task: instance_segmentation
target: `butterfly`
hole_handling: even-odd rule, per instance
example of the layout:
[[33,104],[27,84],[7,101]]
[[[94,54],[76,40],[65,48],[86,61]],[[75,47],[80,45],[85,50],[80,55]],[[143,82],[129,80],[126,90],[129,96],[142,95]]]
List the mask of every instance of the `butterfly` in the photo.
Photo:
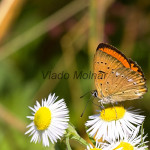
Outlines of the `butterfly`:
[[146,81],[146,80],[142,71],[141,67],[135,62],[132,59],[128,58],[121,52],[116,48],[108,44],[104,43],[100,43],[97,48],[96,52],[94,56],[93,69],[94,67],[94,79],[96,90],[91,94],[99,98],[99,102],[103,104],[111,103],[115,103],[127,100],[132,100],[142,98],[142,95],[147,92]]

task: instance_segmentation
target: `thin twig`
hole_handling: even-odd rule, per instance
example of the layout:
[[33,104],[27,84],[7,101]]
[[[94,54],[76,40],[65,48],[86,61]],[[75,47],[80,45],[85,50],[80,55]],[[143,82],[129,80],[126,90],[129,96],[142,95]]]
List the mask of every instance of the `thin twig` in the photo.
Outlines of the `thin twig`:
[[19,50],[33,41],[40,37],[60,24],[65,21],[69,18],[74,15],[88,6],[88,4],[85,0],[81,1],[79,0],[75,0],[63,8],[61,9],[57,12],[46,19],[42,21],[33,27],[31,28],[27,31],[21,34],[1,47],[0,50],[0,60],[4,59],[10,55],[18,50]]
[[14,19],[15,18],[16,18],[20,11],[23,5],[24,1],[25,0],[3,0],[0,4],[0,42],[1,42],[3,38],[9,29]]

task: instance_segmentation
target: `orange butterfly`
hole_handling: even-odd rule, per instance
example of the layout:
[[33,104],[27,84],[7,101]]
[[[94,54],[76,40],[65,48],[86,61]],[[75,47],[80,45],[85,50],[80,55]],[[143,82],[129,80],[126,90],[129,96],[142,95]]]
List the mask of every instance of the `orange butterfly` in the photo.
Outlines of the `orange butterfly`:
[[99,98],[101,103],[104,104],[124,101],[126,100],[130,100],[137,99],[141,98],[143,94],[147,92],[147,88],[145,84],[145,78],[143,73],[139,65],[135,62],[130,59],[126,58],[126,56],[117,49],[114,47],[108,44],[102,43],[100,43],[97,48],[96,52],[94,56],[94,65],[95,83],[96,89],[93,93],[94,96]]

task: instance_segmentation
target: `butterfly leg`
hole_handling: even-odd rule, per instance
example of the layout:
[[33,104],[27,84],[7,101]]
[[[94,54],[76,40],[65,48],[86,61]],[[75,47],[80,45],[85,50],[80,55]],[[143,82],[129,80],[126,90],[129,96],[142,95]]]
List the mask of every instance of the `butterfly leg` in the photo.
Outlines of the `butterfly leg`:
[[102,107],[101,106],[97,104],[92,101],[92,105],[93,104],[98,107]]
[[118,102],[115,102],[116,105],[118,105]]
[[102,101],[104,100],[99,101],[101,102],[100,109],[103,110],[104,110],[104,116],[105,114],[105,108]]
[[111,102],[112,105],[115,110],[116,114],[116,120],[117,118],[117,112],[115,107],[113,103]]
[[101,107],[102,109],[106,109],[105,108],[102,101],[101,102],[100,108]]

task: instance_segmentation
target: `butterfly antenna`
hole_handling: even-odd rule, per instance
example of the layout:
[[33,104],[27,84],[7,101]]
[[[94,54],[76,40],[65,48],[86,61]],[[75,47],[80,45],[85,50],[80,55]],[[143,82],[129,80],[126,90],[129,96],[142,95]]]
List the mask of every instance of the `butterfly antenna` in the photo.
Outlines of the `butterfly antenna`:
[[88,100],[84,109],[80,117],[80,119],[83,115],[86,109],[88,104],[91,100],[91,98],[94,96],[91,96],[89,100]]
[[89,91],[84,94],[85,95],[83,95],[79,97],[82,98],[87,95],[87,94],[91,92],[92,91]]

